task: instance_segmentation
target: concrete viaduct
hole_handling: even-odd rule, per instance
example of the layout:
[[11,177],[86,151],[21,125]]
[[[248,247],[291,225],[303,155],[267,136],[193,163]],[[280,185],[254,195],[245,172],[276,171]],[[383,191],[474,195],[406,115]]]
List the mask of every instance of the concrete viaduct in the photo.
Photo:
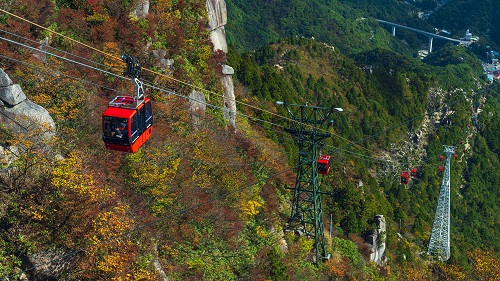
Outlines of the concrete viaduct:
[[376,19],[374,20],[378,21],[378,22],[390,25],[392,28],[392,35],[395,36],[395,33],[396,27],[405,29],[409,30],[425,35],[429,37],[429,47],[428,52],[431,53],[432,51],[432,47],[433,39],[436,38],[447,40],[459,43],[461,43],[464,41],[457,39],[451,38],[428,32],[413,28],[382,20]]

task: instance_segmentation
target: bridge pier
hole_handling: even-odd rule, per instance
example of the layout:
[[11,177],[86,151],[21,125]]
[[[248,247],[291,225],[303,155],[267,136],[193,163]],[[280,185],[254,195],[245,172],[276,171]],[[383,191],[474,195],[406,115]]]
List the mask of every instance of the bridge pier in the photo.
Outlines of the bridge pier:
[[394,26],[392,26],[392,36],[395,36],[396,27]]
[[429,54],[433,51],[432,50],[433,37],[429,37],[429,47],[428,52]]

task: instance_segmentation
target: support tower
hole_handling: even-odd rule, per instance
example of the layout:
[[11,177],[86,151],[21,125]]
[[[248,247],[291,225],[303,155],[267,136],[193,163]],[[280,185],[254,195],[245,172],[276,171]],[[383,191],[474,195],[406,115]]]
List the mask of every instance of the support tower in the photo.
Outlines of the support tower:
[[450,162],[451,156],[454,152],[455,146],[448,146],[444,145],[444,151],[446,155],[446,162],[437,206],[428,249],[428,254],[437,256],[442,261],[448,260],[450,256]]
[[293,231],[297,234],[314,238],[315,262],[317,266],[319,259],[325,260],[330,258],[326,251],[324,232],[324,226],[322,218],[322,207],[320,194],[324,193],[320,189],[317,166],[319,151],[320,141],[331,136],[331,134],[318,129],[330,120],[331,113],[335,111],[342,111],[342,108],[326,108],[314,106],[288,104],[285,102],[277,102],[277,104],[285,104],[290,117],[290,125],[284,130],[290,133],[299,149],[299,154],[296,180],[292,205],[292,211],[285,229]]

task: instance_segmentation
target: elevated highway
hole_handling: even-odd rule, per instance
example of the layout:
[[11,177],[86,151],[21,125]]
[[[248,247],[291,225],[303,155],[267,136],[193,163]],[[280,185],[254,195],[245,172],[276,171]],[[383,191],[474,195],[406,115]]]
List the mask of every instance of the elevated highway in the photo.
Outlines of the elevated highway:
[[467,43],[468,41],[461,40],[448,37],[432,33],[414,28],[409,27],[395,23],[377,19],[374,19],[377,21],[384,24],[390,25],[392,28],[392,35],[395,36],[396,27],[397,28],[401,28],[415,32],[422,34],[428,37],[429,39],[429,47],[428,52],[431,53],[432,51],[432,47],[433,39],[436,38],[450,41],[460,43]]

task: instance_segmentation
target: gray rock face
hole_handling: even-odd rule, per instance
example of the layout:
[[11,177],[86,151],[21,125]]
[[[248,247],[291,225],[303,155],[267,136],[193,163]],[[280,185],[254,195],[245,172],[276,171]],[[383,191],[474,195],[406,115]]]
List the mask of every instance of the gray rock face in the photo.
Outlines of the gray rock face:
[[205,97],[202,92],[197,91],[193,90],[189,95],[189,101],[190,107],[189,107],[191,114],[191,120],[195,126],[200,126],[203,122],[201,121],[201,117],[205,113],[206,109],[206,105],[207,103]]
[[13,83],[9,76],[2,70],[4,69],[0,69],[0,87],[6,87],[12,85]]
[[172,74],[171,73],[174,69],[174,61],[175,60],[166,58],[167,52],[167,51],[163,49],[159,49],[157,50],[153,50],[153,55],[157,62],[156,65],[160,67],[160,69],[161,69],[168,74]]
[[44,108],[28,100],[21,88],[18,84],[13,84],[10,78],[4,71],[0,69],[0,122],[5,126],[7,130],[13,133],[25,134],[31,131],[35,132],[37,136],[47,140],[55,134],[55,124],[52,118]]
[[385,242],[386,238],[386,226],[385,219],[383,215],[376,215],[374,219],[375,219],[377,227],[374,234],[370,235],[368,238],[368,242],[372,247],[372,253],[370,256],[370,260],[375,262],[376,264],[381,265],[385,262],[385,254],[384,256],[386,246]]
[[224,0],[208,0],[206,1],[207,11],[208,9],[209,23],[210,29],[213,30],[220,27],[224,27],[227,23],[227,14],[226,5]]
[[144,19],[149,13],[149,7],[150,5],[149,0],[141,0],[139,1],[138,2],[136,8],[133,13],[136,16],[140,19]]
[[17,84],[16,84],[0,88],[0,99],[6,104],[10,106],[14,106],[19,104],[25,100],[26,100],[26,97],[20,86]]
[[224,27],[220,27],[210,32],[210,37],[214,47],[213,48],[214,51],[221,50],[225,53],[227,53],[228,49],[226,39],[225,31]]
[[[206,3],[209,19],[210,37],[213,46],[213,50],[216,51],[220,50],[227,54],[228,51],[224,26],[227,24],[227,14],[226,5],[224,0],[207,0]],[[222,74],[223,72],[222,82],[224,89],[223,101],[224,105],[224,118],[229,121],[229,125],[232,129],[236,129],[236,104],[234,90],[234,84],[232,78],[235,70],[231,67],[226,65],[222,65]]]
[[211,40],[214,46],[213,51],[221,50],[226,54],[228,50],[224,27],[227,23],[227,14],[226,5],[224,0],[207,0],[206,5],[208,13],[209,27],[211,32],[210,33]]
[[6,125],[9,130],[16,133],[26,133],[29,131],[39,129],[44,138],[47,138],[54,135],[55,129],[55,123],[49,114],[46,109],[26,99],[24,101],[13,107],[0,107],[0,122]]
[[230,66],[224,64],[223,66],[222,64],[222,73],[226,75],[233,75],[234,73],[234,69]]
[[229,123],[232,128],[236,128],[236,105],[234,91],[234,86],[232,78],[232,76],[226,75],[222,77],[222,80],[224,88],[224,118],[229,121]]

